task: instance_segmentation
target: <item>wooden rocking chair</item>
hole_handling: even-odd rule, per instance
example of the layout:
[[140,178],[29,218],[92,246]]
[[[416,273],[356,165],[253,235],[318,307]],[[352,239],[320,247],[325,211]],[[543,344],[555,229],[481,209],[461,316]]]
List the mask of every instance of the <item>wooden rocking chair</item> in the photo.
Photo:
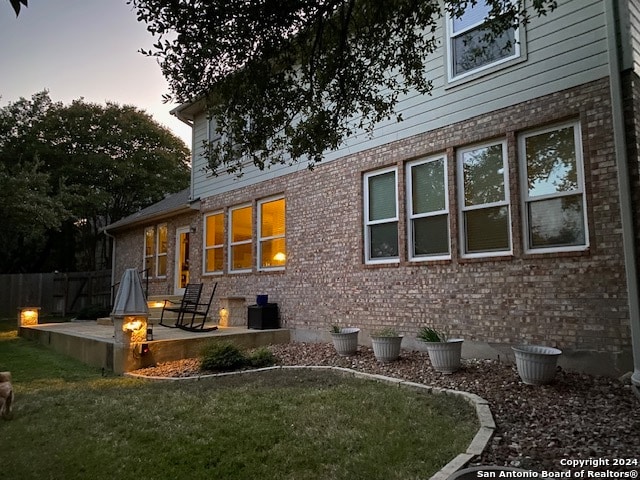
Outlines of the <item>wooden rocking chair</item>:
[[[215,282],[209,301],[202,304],[200,300],[203,284],[188,284],[185,289],[181,302],[179,303],[166,300],[161,314],[160,325],[171,328],[178,328],[189,331],[202,332],[217,330],[218,326],[204,327],[217,286]],[[178,314],[174,325],[169,325],[164,323],[164,311],[173,312]]]

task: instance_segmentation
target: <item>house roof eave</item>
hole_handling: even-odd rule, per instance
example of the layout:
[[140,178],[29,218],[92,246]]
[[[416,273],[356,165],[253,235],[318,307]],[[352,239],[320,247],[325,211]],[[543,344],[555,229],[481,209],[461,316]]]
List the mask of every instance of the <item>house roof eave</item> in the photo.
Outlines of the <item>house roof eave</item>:
[[111,234],[142,225],[156,222],[200,209],[200,199],[190,199],[190,188],[169,196],[158,202],[135,213],[106,226],[102,231]]
[[194,100],[195,101],[186,102],[170,110],[170,114],[174,116],[188,125],[192,127],[196,116],[203,111],[204,107],[204,99]]

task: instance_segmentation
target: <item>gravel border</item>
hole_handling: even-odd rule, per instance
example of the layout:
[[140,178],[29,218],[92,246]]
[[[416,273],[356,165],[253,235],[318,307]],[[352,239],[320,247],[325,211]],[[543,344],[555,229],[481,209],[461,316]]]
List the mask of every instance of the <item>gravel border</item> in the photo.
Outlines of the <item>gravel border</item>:
[[[339,357],[330,343],[291,343],[269,346],[270,350],[278,357],[280,365],[317,366],[340,367],[375,375],[380,375],[418,384],[471,393],[483,398],[487,401],[496,423],[495,434],[481,455],[474,457],[470,465],[490,465],[516,467],[541,471],[566,471],[560,460],[611,459],[637,459],[640,463],[640,403],[628,381],[570,372],[558,368],[555,379],[550,385],[536,386],[526,385],[520,381],[514,365],[494,360],[463,360],[461,370],[451,375],[443,375],[433,369],[426,353],[403,350],[398,361],[383,365],[376,361],[370,348],[359,346],[357,354],[349,357]],[[177,378],[202,376],[197,359],[186,359],[136,371],[139,375]],[[630,466],[610,466],[602,467],[609,470],[629,471]]]

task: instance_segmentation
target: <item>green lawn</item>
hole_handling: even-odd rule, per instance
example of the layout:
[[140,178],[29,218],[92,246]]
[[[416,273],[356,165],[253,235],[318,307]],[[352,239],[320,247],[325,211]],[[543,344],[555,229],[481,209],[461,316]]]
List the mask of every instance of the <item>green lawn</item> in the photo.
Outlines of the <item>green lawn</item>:
[[410,390],[324,372],[308,371],[273,371],[259,374],[181,382],[155,382],[111,376],[103,377],[101,372],[17,337],[14,330],[0,321],[0,371],[11,370],[16,398],[13,420],[0,422],[3,478],[30,479],[241,479],[426,479],[465,449],[478,428],[474,410],[465,402],[452,396],[422,395]]

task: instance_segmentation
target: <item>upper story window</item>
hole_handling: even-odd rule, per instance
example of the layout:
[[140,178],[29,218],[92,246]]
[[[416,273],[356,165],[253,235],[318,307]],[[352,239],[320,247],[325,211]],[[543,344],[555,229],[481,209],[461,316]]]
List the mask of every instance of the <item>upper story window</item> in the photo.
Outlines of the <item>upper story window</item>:
[[448,60],[448,77],[450,81],[457,80],[487,69],[491,67],[520,57],[520,29],[509,28],[498,36],[490,41],[485,37],[491,32],[486,23],[491,10],[484,0],[480,0],[474,5],[468,5],[463,15],[458,18],[447,18]]
[[525,133],[519,137],[519,147],[522,179],[525,250],[532,253],[539,253],[559,251],[584,250],[588,245],[587,220],[586,216],[581,133],[579,122],[575,122]]
[[253,264],[253,243],[252,214],[253,210],[251,205],[233,207],[229,212],[229,270],[232,272],[250,271]]
[[511,254],[511,231],[506,142],[487,144],[458,150],[458,171],[462,173],[459,177],[461,235],[462,257],[474,257]]
[[213,118],[207,117],[207,141],[211,142],[215,142],[221,140],[221,134],[217,130],[217,124]]
[[148,276],[166,277],[167,267],[167,224],[162,224],[157,226],[147,227],[144,232],[145,242],[143,264],[143,268]]
[[366,263],[382,263],[397,262],[399,258],[398,236],[397,168],[391,168],[369,173],[364,176],[364,202],[365,256]]
[[409,255],[409,260],[425,260],[446,259],[450,258],[449,209],[447,179],[447,163],[445,155],[432,158],[419,160],[407,164],[407,200]]
[[283,198],[269,199],[259,202],[258,207],[258,213],[259,217],[258,222],[259,227],[258,238],[258,243],[259,269],[283,268],[286,264],[286,244],[285,239],[286,229],[285,214],[286,206],[284,197]]
[[205,216],[204,224],[205,222],[204,235],[205,239],[204,244],[204,273],[221,273],[223,269],[224,230],[224,212],[218,212]]

